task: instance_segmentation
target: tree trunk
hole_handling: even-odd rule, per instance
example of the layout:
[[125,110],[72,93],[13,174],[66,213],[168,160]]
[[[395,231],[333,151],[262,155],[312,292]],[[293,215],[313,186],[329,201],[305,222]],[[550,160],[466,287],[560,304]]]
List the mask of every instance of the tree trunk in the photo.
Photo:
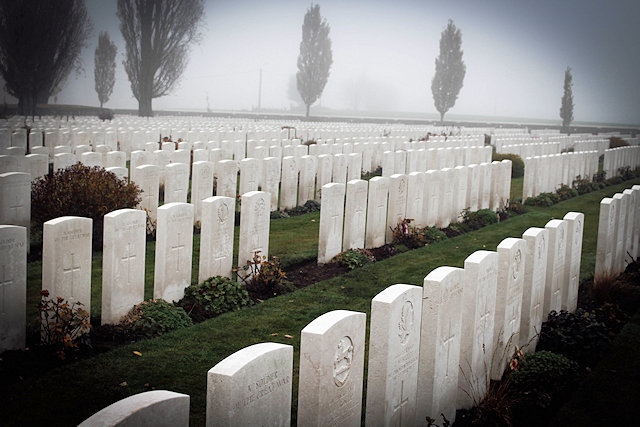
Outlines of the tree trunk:
[[306,113],[305,117],[307,118],[309,117],[310,105],[311,104],[306,104]]
[[35,112],[36,106],[36,96],[31,93],[25,93],[20,96],[18,100],[18,114],[28,116],[34,116],[36,111]]
[[444,113],[440,113],[440,124],[443,125],[444,123]]
[[138,115],[142,117],[153,117],[152,104],[152,99],[150,94],[144,94],[140,94],[139,104]]

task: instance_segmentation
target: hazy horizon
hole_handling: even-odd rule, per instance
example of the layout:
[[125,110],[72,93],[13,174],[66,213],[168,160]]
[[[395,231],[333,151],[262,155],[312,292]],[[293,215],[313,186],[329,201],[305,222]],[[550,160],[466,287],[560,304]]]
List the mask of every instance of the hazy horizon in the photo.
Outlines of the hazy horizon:
[[[457,103],[446,115],[525,118],[560,121],[559,112],[565,68],[572,67],[575,122],[589,122],[640,125],[640,25],[640,4],[632,0],[596,1],[565,0],[561,1],[541,0],[534,3],[503,0],[473,1],[370,0],[366,1],[328,0],[320,3],[320,12],[330,25],[334,63],[321,100],[310,108],[313,116],[315,106],[364,114],[368,111],[437,115],[430,90],[441,33],[450,18],[460,30],[467,72]],[[201,42],[191,47],[188,63],[181,80],[170,95],[152,100],[154,110],[225,111],[249,111],[258,109],[287,111],[296,104],[289,96],[295,74],[303,17],[310,3],[297,0],[275,0],[268,2],[253,0],[207,0],[205,4]],[[93,58],[99,32],[107,31],[118,47],[114,93],[104,107],[137,109],[122,62],[125,52],[114,1],[88,0],[87,5],[93,24],[93,33],[82,53],[84,72],[70,76],[56,100],[60,104],[98,105],[93,76]],[[260,72],[263,86],[259,92]]]

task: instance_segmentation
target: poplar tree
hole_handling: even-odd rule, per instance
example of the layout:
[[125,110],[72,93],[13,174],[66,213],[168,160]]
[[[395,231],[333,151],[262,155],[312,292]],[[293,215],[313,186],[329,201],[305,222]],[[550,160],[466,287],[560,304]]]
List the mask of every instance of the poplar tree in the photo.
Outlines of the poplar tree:
[[306,117],[309,117],[310,106],[320,98],[329,77],[332,60],[331,40],[329,36],[330,28],[327,22],[320,14],[320,6],[312,4],[305,14],[302,29],[302,39],[297,64],[298,70],[296,76],[298,93],[306,106]]
[[567,66],[564,76],[563,95],[561,99],[560,116],[562,120],[562,126],[563,130],[567,131],[570,125],[573,120],[573,111],[574,107],[572,89],[572,77],[571,68]]
[[462,86],[466,71],[466,66],[462,59],[463,55],[463,51],[461,50],[462,38],[460,30],[459,31],[450,19],[447,26],[441,35],[439,50],[439,54],[435,61],[435,74],[431,83],[431,89],[436,110],[440,113],[440,121],[443,122],[445,113],[454,106]]
[[115,82],[115,59],[117,51],[117,46],[111,41],[107,32],[101,32],[99,35],[98,43],[94,53],[94,70],[95,90],[98,96],[100,108],[108,101],[112,93]]

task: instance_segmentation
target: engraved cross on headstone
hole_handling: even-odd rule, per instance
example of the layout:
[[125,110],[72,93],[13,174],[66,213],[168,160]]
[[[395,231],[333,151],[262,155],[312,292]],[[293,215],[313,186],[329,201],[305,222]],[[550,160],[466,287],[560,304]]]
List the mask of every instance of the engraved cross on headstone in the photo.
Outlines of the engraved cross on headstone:
[[447,359],[445,376],[447,377],[449,376],[450,368],[449,363],[450,365],[450,352],[452,344],[451,343],[455,337],[455,336],[456,335],[451,332],[452,323],[450,320],[448,323],[447,331],[448,329],[447,335],[442,341],[442,345],[446,347],[447,349]]
[[404,379],[401,383],[401,391],[400,402],[393,407],[394,415],[393,413],[394,418],[398,412],[399,418],[398,422],[394,424],[397,425],[402,425],[402,413],[405,406],[409,404],[409,399],[408,397],[404,397]]
[[121,261],[127,265],[126,269],[127,275],[126,283],[131,283],[131,270],[133,262],[136,258],[135,251],[135,246],[131,242],[127,242],[126,251],[124,255],[122,256]]
[[6,314],[5,308],[7,303],[6,298],[6,290],[5,292],[6,287],[10,286],[13,284],[13,280],[11,278],[7,278],[6,269],[7,271],[7,265],[3,265],[2,268],[2,278],[0,281],[0,287],[2,290],[2,310],[0,314]]
[[181,241],[181,234],[183,233],[176,233],[178,234],[177,243],[176,245],[170,247],[171,251],[176,252],[177,252],[177,264],[176,271],[180,273],[180,268],[181,262],[180,264],[182,250],[185,248],[185,245],[180,243]]
[[71,260],[71,264],[67,267],[63,267],[63,274],[70,275],[71,281],[71,298],[75,300],[75,294],[74,290],[75,290],[76,281],[74,280],[76,275],[81,269],[79,264],[76,265],[75,258],[75,253],[70,253]]

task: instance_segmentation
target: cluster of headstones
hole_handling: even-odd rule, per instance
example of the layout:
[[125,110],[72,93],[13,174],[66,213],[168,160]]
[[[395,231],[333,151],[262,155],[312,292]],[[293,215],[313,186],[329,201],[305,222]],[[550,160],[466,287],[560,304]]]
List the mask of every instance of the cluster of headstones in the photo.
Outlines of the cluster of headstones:
[[563,185],[571,186],[574,180],[578,176],[583,177],[592,177],[598,170],[598,151],[586,151],[584,152],[571,152],[551,155],[530,157],[524,159],[525,167],[523,185],[523,200],[531,197],[535,197],[542,193],[553,193]]
[[620,175],[619,169],[625,167],[630,167],[632,170],[640,166],[640,146],[630,146],[626,147],[621,147],[605,150],[604,154],[603,171],[606,171],[606,177],[612,177]]
[[[527,351],[534,351],[543,316],[551,310],[576,310],[584,214],[571,212],[561,220],[552,220],[543,228],[530,228],[519,238],[507,238],[499,244],[496,251],[477,251],[466,258],[463,268],[444,266],[435,269],[424,278],[423,286],[400,284],[392,285],[374,297],[371,304],[369,352],[365,419],[367,425],[423,425],[427,416],[435,418],[442,413],[453,423],[457,408],[468,408],[486,393],[489,379],[499,379],[517,345]],[[361,425],[365,348],[366,313],[335,309],[317,318],[301,330],[297,421],[299,425]],[[207,374],[207,425],[290,425],[293,370],[293,346],[270,342],[245,347],[216,364]],[[87,425],[147,412],[146,405],[180,405],[181,424],[188,424],[188,396],[162,391],[143,399],[143,395],[132,396],[97,413],[86,421]]]
[[[144,301],[146,237],[147,218],[144,211],[135,209],[122,209],[105,215],[104,222],[102,286],[102,323],[117,323],[134,305]],[[61,217],[43,223],[42,287],[54,297],[61,297],[71,304],[81,302],[90,313],[92,249],[92,219],[80,217]],[[194,206],[188,203],[167,203],[158,209],[155,255],[154,286],[154,297],[174,302],[184,297],[184,289],[191,283],[193,256],[193,236]],[[2,325],[0,329],[0,350],[23,348],[25,344],[26,288],[26,252],[28,244],[25,227],[10,225],[0,225],[0,297]],[[235,198],[215,196],[203,200],[199,268],[199,281],[218,275],[231,277],[233,260],[234,222]],[[238,265],[252,259],[255,252],[268,256],[269,228],[269,195],[263,192],[255,191],[242,195]]]
[[506,205],[510,194],[511,160],[496,162],[406,174],[394,174],[388,177],[375,177],[367,181],[353,180],[346,183],[331,183],[322,187],[322,198],[318,252],[318,263],[325,263],[344,250],[359,248],[376,248],[393,241],[393,231],[404,219],[412,219],[412,225],[420,227],[433,226],[444,228],[458,221],[462,211],[467,208],[473,212],[483,208],[496,211]]
[[595,270],[596,283],[599,278],[614,277],[623,272],[627,264],[632,262],[640,256],[640,185],[635,185],[630,189],[626,189],[621,193],[617,193],[610,198],[605,198],[601,200],[598,228],[598,237]]

